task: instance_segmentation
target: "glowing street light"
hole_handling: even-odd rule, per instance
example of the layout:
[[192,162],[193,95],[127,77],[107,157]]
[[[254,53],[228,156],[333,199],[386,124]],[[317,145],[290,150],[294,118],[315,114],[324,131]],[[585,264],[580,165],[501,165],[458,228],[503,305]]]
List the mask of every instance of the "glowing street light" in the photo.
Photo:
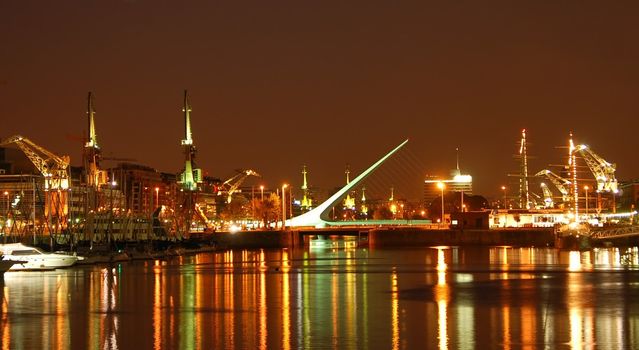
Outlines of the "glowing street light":
[[9,207],[9,193],[8,191],[4,191],[4,194],[6,198],[6,214],[8,217]]
[[441,223],[443,226],[444,222],[444,194],[445,184],[441,181],[437,183],[437,187],[441,190]]
[[159,207],[160,206],[159,201],[159,187],[156,186],[155,188],[156,198],[156,207]]
[[505,209],[507,209],[507,199],[506,190],[507,190],[506,186],[501,186],[501,188],[504,194],[504,202],[503,204]]
[[9,223],[8,219],[9,213],[9,193],[8,191],[4,191],[4,194],[6,198],[6,208],[5,219],[7,222],[7,227],[9,227]]
[[264,185],[260,185],[261,199],[262,203],[264,200]]
[[283,184],[282,187],[282,200],[281,198],[282,206],[282,230],[286,229],[285,228],[286,212],[286,199],[285,190],[288,186],[288,184]]

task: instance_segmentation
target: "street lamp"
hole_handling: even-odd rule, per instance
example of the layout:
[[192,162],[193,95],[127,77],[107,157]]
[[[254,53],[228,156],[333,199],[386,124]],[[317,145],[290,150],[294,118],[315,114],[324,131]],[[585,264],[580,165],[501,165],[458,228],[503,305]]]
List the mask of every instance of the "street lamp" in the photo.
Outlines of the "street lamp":
[[4,194],[6,198],[6,215],[8,218],[9,210],[9,193],[8,191],[4,191]]
[[4,194],[6,198],[6,207],[5,220],[5,224],[8,220],[9,212],[9,193],[8,191],[4,191]]
[[507,190],[506,186],[501,186],[502,191],[503,189],[504,195],[504,204],[503,204],[505,209],[507,209],[507,203],[506,188]]
[[264,185],[260,185],[261,199],[262,203],[264,200]]
[[113,198],[114,190],[117,185],[117,182],[114,180],[113,179],[111,183],[110,198],[110,210],[113,211],[114,200]]
[[437,183],[437,187],[441,190],[441,223],[443,226],[444,222],[444,194],[445,184],[441,181]]
[[156,207],[159,207],[160,206],[159,201],[159,187],[156,186],[155,189],[156,198],[156,202],[155,203]]
[[282,206],[282,230],[286,229],[285,228],[286,212],[286,199],[285,190],[288,186],[288,184],[283,184],[282,187],[282,200],[281,198]]

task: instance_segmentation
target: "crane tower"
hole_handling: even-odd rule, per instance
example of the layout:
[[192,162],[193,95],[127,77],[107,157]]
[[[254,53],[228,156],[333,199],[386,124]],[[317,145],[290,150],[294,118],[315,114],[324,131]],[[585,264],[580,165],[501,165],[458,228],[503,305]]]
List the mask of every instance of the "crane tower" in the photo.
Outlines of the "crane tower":
[[301,202],[301,208],[305,211],[307,211],[311,209],[312,205],[312,200],[313,199],[309,198],[308,192],[307,175],[307,170],[305,165],[304,165],[302,170],[303,180],[303,184],[301,188],[303,192],[303,198]]
[[67,217],[68,211],[68,191],[70,184],[70,177],[69,172],[70,158],[67,156],[59,156],[26,138],[20,135],[16,135],[0,141],[0,148],[6,145],[15,144],[25,154],[42,176],[44,180],[45,196],[45,213],[47,225],[47,229],[49,233],[66,228],[68,223]]
[[[344,201],[343,205],[345,209],[355,209],[355,198],[351,197],[349,192],[344,200]],[[350,170],[349,166],[347,166],[345,171],[346,179],[346,184],[347,186],[350,182]]]
[[192,110],[189,101],[188,92],[186,89],[184,92],[184,108],[183,106],[185,129],[185,138],[180,142],[184,149],[185,159],[185,165],[180,177],[180,183],[182,186],[183,190],[192,191],[196,190],[198,183],[201,183],[202,176],[201,175],[201,169],[198,168],[194,168],[194,161],[196,149],[193,143],[190,118],[190,113]]
[[614,174],[616,170],[616,165],[607,161],[592,151],[587,145],[583,144],[576,146],[573,152],[578,152],[582,157],[595,178],[597,185],[597,192],[608,192],[617,193],[618,191],[617,181]]
[[92,91],[91,93],[89,91],[87,101],[88,133],[87,143],[86,141],[83,154],[84,158],[87,185],[95,189],[99,189],[101,185],[107,182],[107,175],[105,171],[100,170],[101,150],[97,140],[95,121],[95,111]]

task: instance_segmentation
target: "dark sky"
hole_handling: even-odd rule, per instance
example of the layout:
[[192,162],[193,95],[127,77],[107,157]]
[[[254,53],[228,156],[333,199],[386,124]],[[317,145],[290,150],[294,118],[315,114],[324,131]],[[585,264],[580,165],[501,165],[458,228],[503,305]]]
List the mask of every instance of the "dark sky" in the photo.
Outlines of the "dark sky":
[[132,158],[163,171],[179,172],[183,159],[179,142],[183,136],[182,93],[188,88],[193,108],[192,120],[200,167],[213,176],[229,177],[235,168],[252,168],[261,172],[272,187],[287,181],[299,186],[301,164],[308,165],[310,184],[326,188],[342,184],[345,163],[357,173],[407,137],[409,150],[421,160],[426,174],[447,174],[454,164],[456,146],[461,148],[461,168],[474,176],[476,192],[496,196],[508,173],[518,171],[514,157],[521,128],[529,130],[531,171],[561,162],[568,133],[574,130],[576,142],[589,144],[599,154],[618,165],[618,179],[639,178],[637,155],[639,117],[639,2],[633,1],[410,1],[151,1],[83,0],[47,1],[5,0],[0,3],[0,138],[20,133],[79,164],[81,144],[68,136],[85,134],[86,93],[91,89],[96,95],[98,138],[106,155]]

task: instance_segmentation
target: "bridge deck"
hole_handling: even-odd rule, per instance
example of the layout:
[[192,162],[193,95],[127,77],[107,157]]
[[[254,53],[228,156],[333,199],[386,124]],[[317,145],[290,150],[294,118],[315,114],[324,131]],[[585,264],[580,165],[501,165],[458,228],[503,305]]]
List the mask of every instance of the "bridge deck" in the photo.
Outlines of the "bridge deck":
[[628,227],[623,227],[610,229],[593,231],[590,235],[591,239],[609,239],[626,237],[639,236],[639,227],[635,226],[630,226]]

